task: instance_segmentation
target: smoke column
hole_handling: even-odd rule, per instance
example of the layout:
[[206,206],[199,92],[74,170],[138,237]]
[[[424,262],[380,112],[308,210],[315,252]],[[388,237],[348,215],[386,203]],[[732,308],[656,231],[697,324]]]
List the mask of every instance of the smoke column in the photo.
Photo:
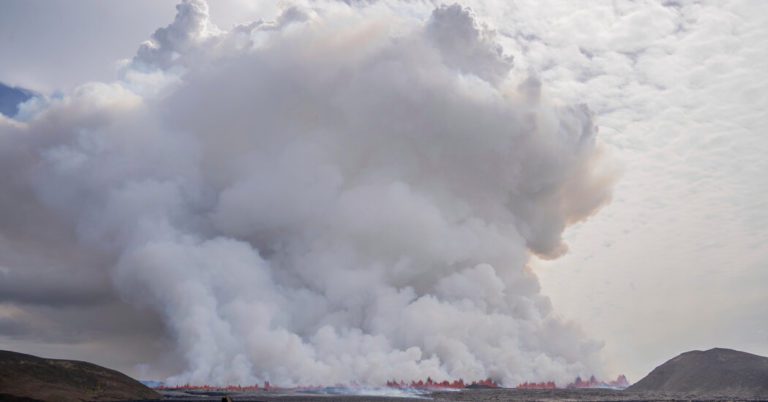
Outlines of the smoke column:
[[560,236],[568,224],[587,218],[609,199],[614,176],[604,163],[591,114],[585,105],[550,104],[537,79],[514,70],[513,59],[495,42],[493,30],[477,21],[471,10],[457,5],[438,7],[425,19],[403,12],[408,3],[316,3],[288,8],[274,21],[259,21],[222,31],[208,20],[208,6],[201,0],[183,0],[173,23],[157,31],[122,68],[119,81],[88,83],[65,95],[26,102],[15,120],[0,117],[0,205],[3,211],[0,233],[26,245],[16,250],[20,260],[45,250],[58,256],[61,268],[108,276],[113,291],[132,304],[160,313],[187,368],[168,380],[172,383],[248,384],[268,380],[281,385],[353,383],[378,385],[389,379],[497,379],[505,384],[554,379],[564,383],[579,375],[599,374],[599,343],[586,339],[578,328],[557,318],[527,263],[532,254],[553,259],[567,251]]

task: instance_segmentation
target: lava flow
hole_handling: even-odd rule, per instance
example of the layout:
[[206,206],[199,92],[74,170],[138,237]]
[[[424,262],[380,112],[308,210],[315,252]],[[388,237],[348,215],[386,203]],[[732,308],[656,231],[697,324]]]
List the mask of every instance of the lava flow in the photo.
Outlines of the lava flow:
[[[430,376],[425,380],[421,380],[408,382],[395,380],[387,381],[386,387],[397,389],[437,390],[446,389],[502,388],[497,382],[490,378],[469,383],[465,383],[463,379],[451,381],[434,381]],[[630,385],[625,375],[620,375],[615,381],[601,381],[592,376],[588,380],[584,380],[579,377],[564,387],[558,387],[554,381],[540,382],[526,382],[516,385],[515,389],[528,390],[574,389],[604,388],[623,389]],[[291,388],[280,388],[272,386],[269,382],[265,382],[263,386],[255,385],[244,386],[240,385],[215,386],[205,385],[192,385],[188,384],[177,386],[167,386],[163,385],[154,388],[161,390],[184,391],[212,391],[245,392],[285,390],[302,391],[322,389],[324,386],[302,386]],[[354,389],[356,387],[337,385],[338,387]]]
[[[599,388],[622,389],[626,388],[630,385],[625,375],[619,375],[616,380],[606,382],[598,380],[592,375],[588,380],[582,380],[581,377],[577,377],[573,382],[568,384],[563,388],[570,389],[580,389]],[[559,389],[554,381],[549,381],[547,382],[532,383],[526,382],[522,383],[515,387],[518,389]]]
[[392,388],[404,389],[408,388],[421,389],[453,389],[476,388],[500,388],[499,384],[490,378],[484,380],[476,381],[467,384],[461,379],[450,382],[446,380],[441,382],[437,382],[428,377],[426,381],[421,380],[408,383],[401,381],[392,380],[387,382],[385,386]]
[[274,389],[269,382],[265,382],[263,386],[256,384],[243,386],[239,385],[212,386],[210,385],[195,385],[187,384],[175,386],[171,386],[161,385],[153,388],[158,390],[173,391],[215,391],[238,392],[270,391]]
[[566,388],[610,388],[623,389],[628,387],[629,383],[625,375],[619,375],[616,380],[607,382],[598,380],[592,375],[589,380],[585,381],[578,376],[573,383],[567,385]]
[[525,382],[520,384],[515,387],[517,389],[522,389],[526,390],[531,389],[557,389],[556,383],[553,381],[546,382],[541,382],[537,383],[533,382],[529,383],[530,382]]

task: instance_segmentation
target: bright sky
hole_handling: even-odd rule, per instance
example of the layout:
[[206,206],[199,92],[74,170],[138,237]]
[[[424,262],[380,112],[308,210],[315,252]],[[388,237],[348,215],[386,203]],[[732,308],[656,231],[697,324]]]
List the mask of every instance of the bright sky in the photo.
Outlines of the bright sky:
[[[670,357],[684,351],[720,346],[768,356],[768,153],[768,1],[603,1],[585,2],[525,0],[468,2],[480,19],[496,29],[506,53],[514,56],[516,70],[535,72],[541,77],[547,96],[570,103],[586,102],[596,115],[603,142],[623,174],[616,187],[613,202],[588,221],[574,225],[565,233],[570,252],[556,261],[534,260],[534,269],[559,314],[580,324],[591,337],[604,341],[604,355],[611,372],[625,372],[633,382]],[[173,0],[135,0],[130,2],[9,0],[0,4],[0,81],[45,92],[67,90],[87,80],[108,80],[114,77],[117,60],[131,57],[140,43],[174,18]],[[212,21],[223,28],[261,16],[272,16],[278,6],[230,0],[211,2]]]

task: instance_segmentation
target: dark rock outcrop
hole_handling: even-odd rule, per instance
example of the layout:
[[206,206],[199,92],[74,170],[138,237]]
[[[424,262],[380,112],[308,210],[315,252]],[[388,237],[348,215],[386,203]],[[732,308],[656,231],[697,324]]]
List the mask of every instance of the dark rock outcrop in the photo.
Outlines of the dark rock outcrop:
[[752,354],[724,348],[717,348],[705,351],[693,351],[684,353],[668,361],[655,369],[644,378],[628,388],[627,391],[640,392],[659,392],[700,396],[722,396],[744,398],[761,398],[768,397],[768,358]]
[[91,363],[76,361],[49,359],[8,351],[0,351],[0,394],[9,400],[28,401],[55,401],[59,402],[80,401],[104,401],[127,400],[155,399],[162,398],[159,394],[120,372],[102,367]]

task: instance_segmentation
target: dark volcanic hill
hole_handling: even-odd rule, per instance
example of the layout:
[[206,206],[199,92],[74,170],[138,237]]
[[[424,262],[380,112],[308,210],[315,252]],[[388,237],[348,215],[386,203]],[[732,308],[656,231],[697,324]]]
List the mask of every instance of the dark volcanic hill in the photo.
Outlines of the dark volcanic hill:
[[160,398],[159,394],[131,378],[119,372],[86,362],[40,358],[35,356],[0,350],[0,400],[36,401],[55,401],[59,402],[80,401],[97,401],[134,400]]
[[724,348],[715,348],[707,351],[692,351],[684,353],[668,361],[655,369],[645,377],[627,389],[629,391],[647,392],[652,391],[707,396],[717,395],[735,397],[768,397],[768,358],[752,354]]

